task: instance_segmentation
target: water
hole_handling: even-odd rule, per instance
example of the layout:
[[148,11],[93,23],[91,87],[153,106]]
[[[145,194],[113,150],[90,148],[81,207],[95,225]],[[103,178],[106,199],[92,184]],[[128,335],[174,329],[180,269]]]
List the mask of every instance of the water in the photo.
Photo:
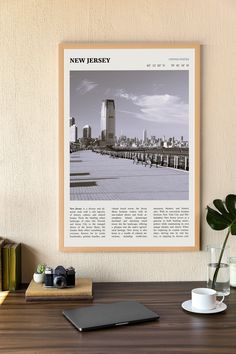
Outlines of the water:
[[[217,291],[217,295],[223,296],[222,295],[226,296],[230,294],[230,281],[229,264],[223,263],[221,263],[219,271],[217,276],[217,280],[215,284],[215,290]],[[217,263],[209,263],[208,266],[208,274],[207,287],[210,288],[212,287],[212,283],[214,274],[217,266]]]

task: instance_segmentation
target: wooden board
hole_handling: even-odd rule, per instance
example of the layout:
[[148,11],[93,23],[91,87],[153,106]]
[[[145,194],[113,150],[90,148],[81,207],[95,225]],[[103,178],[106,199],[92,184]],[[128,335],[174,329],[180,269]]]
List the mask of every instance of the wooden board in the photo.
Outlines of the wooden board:
[[62,311],[66,308],[74,309],[88,306],[87,301],[56,302],[26,303],[24,297],[24,293],[20,290],[15,293],[10,293],[0,308],[0,326],[1,332],[0,353],[30,354],[131,354],[235,354],[236,342],[236,288],[231,288],[231,294],[224,299],[228,307],[226,311],[218,314],[211,315],[189,314],[181,308],[181,303],[190,298],[190,290],[194,288],[205,287],[205,282],[185,282],[151,282],[93,283],[94,296],[93,305],[132,300],[140,302],[159,315],[161,320],[129,326],[123,326],[91,332],[79,332],[62,316]]
[[89,299],[93,299],[92,286],[92,279],[84,278],[77,278],[76,281],[76,286],[73,288],[66,288],[62,289],[54,288],[45,288],[44,284],[40,284],[36,283],[32,280],[29,285],[25,293],[25,297],[26,301],[57,301],[57,300],[61,301]]

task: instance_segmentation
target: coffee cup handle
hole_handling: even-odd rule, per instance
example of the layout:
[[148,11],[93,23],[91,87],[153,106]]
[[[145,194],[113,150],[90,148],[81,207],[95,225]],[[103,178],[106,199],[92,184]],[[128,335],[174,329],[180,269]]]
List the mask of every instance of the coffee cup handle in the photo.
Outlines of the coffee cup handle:
[[222,299],[218,302],[217,306],[221,305],[223,302],[225,298],[225,297],[226,296],[222,295]]

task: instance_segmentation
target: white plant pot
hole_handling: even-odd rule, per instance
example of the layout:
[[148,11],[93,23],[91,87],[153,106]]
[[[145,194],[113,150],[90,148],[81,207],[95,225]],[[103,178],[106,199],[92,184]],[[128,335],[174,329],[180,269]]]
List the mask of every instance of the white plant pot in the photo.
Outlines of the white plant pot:
[[34,272],[33,277],[34,282],[39,283],[43,283],[44,281],[44,273],[35,273]]

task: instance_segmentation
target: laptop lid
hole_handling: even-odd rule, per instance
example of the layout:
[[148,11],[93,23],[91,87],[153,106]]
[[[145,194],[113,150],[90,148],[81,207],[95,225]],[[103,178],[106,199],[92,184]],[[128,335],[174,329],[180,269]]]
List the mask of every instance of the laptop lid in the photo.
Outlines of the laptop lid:
[[140,303],[132,301],[126,302],[119,302],[108,304],[100,304],[92,306],[75,309],[69,309],[63,311],[63,315],[80,331],[86,331],[110,327],[142,322],[155,320],[159,318],[159,315],[150,310]]

